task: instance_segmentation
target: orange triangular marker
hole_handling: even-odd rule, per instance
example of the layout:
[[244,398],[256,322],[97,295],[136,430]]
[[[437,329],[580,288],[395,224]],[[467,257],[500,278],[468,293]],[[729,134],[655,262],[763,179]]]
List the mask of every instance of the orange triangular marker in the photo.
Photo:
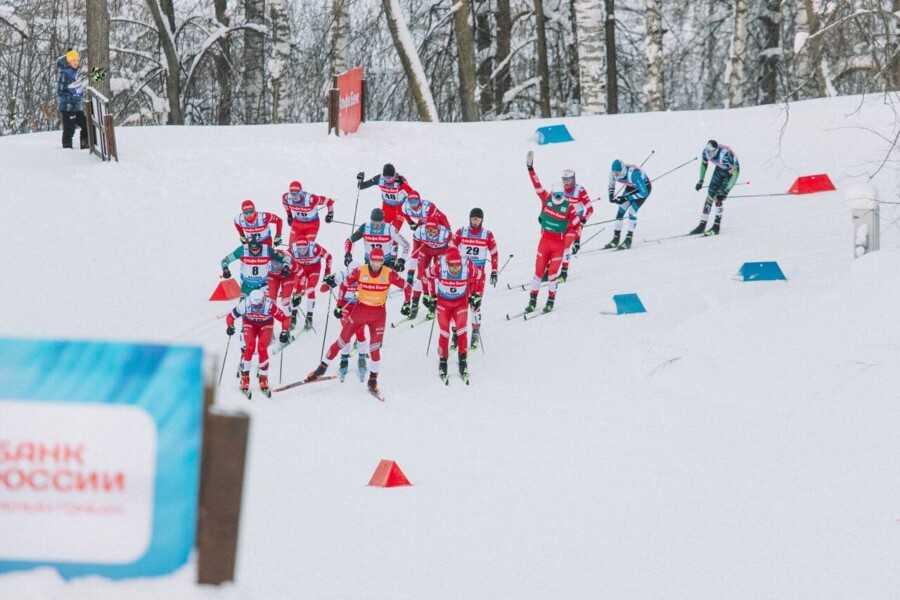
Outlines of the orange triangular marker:
[[827,174],[818,174],[798,177],[788,191],[789,194],[805,194],[826,191],[835,191],[835,187]]
[[233,279],[225,279],[220,282],[208,300],[213,301],[217,301],[232,300],[240,297],[241,293],[240,285]]
[[412,485],[395,461],[382,459],[379,463],[368,484],[369,486],[386,487],[407,486]]

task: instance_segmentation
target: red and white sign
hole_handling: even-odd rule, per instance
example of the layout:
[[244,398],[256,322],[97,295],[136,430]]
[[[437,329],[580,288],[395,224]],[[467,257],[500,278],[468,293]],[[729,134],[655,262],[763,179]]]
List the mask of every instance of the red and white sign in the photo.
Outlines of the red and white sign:
[[30,402],[0,399],[0,533],[0,560],[89,562],[100,564],[124,564],[134,562],[145,553],[151,540],[157,445],[157,433],[154,421],[146,411],[134,405]]
[[358,130],[362,117],[362,89],[363,67],[357,67],[340,74],[337,78],[337,85],[339,96],[339,106],[338,127],[343,134],[354,133]]

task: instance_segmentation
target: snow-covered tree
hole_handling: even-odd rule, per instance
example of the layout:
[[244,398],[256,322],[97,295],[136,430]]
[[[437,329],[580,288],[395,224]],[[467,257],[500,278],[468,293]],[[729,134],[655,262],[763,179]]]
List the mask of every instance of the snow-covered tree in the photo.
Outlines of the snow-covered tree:
[[606,111],[606,100],[603,82],[604,68],[605,37],[603,13],[600,0],[574,0],[575,19],[577,28],[576,33],[577,38],[580,94],[580,106],[582,114],[600,114]]
[[747,50],[747,15],[748,11],[747,0],[734,0],[734,25],[726,75],[728,92],[726,107],[741,107],[744,103],[743,89],[746,79],[746,75],[744,67]]
[[653,111],[665,110],[664,76],[663,31],[661,9],[661,0],[645,0],[646,41],[646,63],[647,75],[644,90],[646,97],[647,109]]
[[402,11],[399,0],[383,0],[383,7],[395,48],[406,75],[409,85],[418,113],[419,119],[423,121],[439,122],[438,112],[425,72]]

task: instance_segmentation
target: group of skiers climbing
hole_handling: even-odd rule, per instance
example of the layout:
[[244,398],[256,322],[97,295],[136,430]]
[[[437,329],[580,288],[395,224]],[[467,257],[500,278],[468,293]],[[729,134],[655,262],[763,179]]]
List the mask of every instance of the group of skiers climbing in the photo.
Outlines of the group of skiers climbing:
[[[252,200],[245,200],[234,223],[242,244],[222,260],[222,277],[230,278],[229,264],[241,261],[241,299],[227,318],[227,333],[232,336],[237,317],[243,321],[240,387],[249,396],[249,371],[254,353],[259,354],[259,388],[269,396],[268,365],[275,321],[282,323],[279,339],[282,348],[292,341],[291,330],[297,325],[302,297],[306,296],[303,330],[312,329],[317,286],[323,294],[338,289],[334,314],[341,322],[341,330],[319,364],[301,383],[323,379],[331,363],[340,356],[339,375],[344,380],[355,341],[361,381],[368,373],[368,391],[382,399],[378,383],[388,295],[392,286],[403,290],[402,321],[417,320],[421,303],[427,311],[425,320],[436,319],[439,328],[438,373],[446,384],[451,341],[457,347],[459,376],[468,384],[467,351],[480,343],[481,304],[486,282],[497,285],[499,255],[493,233],[484,227],[484,210],[471,208],[468,224],[454,232],[445,213],[414,189],[392,164],[385,164],[380,175],[367,179],[362,172],[357,174],[358,190],[378,186],[383,206],[372,210],[369,221],[354,228],[344,243],[343,271],[332,272],[332,255],[316,242],[322,209],[326,209],[325,223],[334,221],[334,199],[304,191],[299,181],[292,181],[282,199],[290,234],[287,249],[281,248],[283,221],[277,214],[257,210]],[[540,287],[550,288],[542,313],[552,312],[559,284],[567,280],[571,257],[580,251],[582,230],[594,213],[593,200],[570,168],[562,172],[561,185],[547,192],[534,169],[533,152],[527,152],[527,172],[541,204],[538,219],[541,231],[525,316],[536,311]],[[614,159],[609,174],[608,201],[618,205],[613,236],[603,249],[630,249],[639,211],[651,194],[651,180],[642,167]],[[720,232],[723,204],[739,175],[739,163],[732,149],[711,139],[702,151],[697,191],[702,190],[709,162],[715,166],[698,226],[685,235],[716,235]],[[362,263],[354,261],[353,248],[362,241]],[[412,232],[412,244],[400,233],[405,223]],[[468,336],[470,311],[472,316],[471,343]],[[713,226],[707,229],[708,218],[713,217]]]

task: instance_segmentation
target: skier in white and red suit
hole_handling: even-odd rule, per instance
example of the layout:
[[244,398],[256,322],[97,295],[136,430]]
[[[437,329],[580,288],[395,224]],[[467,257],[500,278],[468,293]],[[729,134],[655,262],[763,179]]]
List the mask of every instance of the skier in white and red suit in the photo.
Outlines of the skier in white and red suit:
[[537,251],[534,276],[532,282],[530,297],[525,313],[533,312],[536,306],[540,284],[546,272],[550,287],[547,303],[544,308],[544,313],[553,310],[560,268],[565,250],[565,232],[582,221],[582,206],[568,199],[560,189],[549,192],[544,189],[533,168],[533,152],[529,151],[527,155],[526,166],[534,188],[541,202],[541,212],[538,219],[542,231]]
[[437,318],[440,334],[438,343],[439,371],[441,378],[446,381],[447,375],[447,363],[451,322],[457,335],[459,371],[461,377],[468,379],[467,360],[467,334],[469,305],[474,309],[479,308],[484,284],[484,271],[477,268],[471,260],[462,256],[457,248],[453,247],[432,263],[425,276],[426,287],[437,307]]
[[[451,226],[447,217],[434,203],[417,195],[410,196],[401,190],[400,195],[404,200],[400,211],[413,232],[419,227],[423,225],[432,217],[441,224],[452,230]],[[413,253],[407,265],[407,281],[412,285],[417,266],[418,248],[422,243],[413,239]]]
[[[369,254],[367,263],[353,270],[346,280],[349,285],[357,284],[357,302],[353,309],[345,313],[341,321],[342,329],[338,337],[326,353],[325,358],[314,371],[309,374],[305,381],[314,381],[325,374],[329,365],[348,344],[361,326],[367,326],[369,333],[369,341],[370,357],[368,387],[371,392],[378,394],[377,381],[381,358],[380,349],[385,327],[386,315],[385,305],[391,285],[407,290],[409,286],[399,274],[384,264],[384,251],[380,248],[373,248]],[[323,280],[331,289],[337,286],[335,275],[330,275]]]
[[[401,311],[403,315],[412,318],[417,316],[420,298],[423,290],[422,281],[428,268],[433,261],[444,254],[451,247],[453,235],[450,229],[438,221],[437,217],[433,216],[428,219],[424,225],[417,228],[413,234],[413,251],[410,258],[416,260],[417,264],[416,278],[412,287],[407,291]],[[433,309],[430,309],[429,319],[433,317]]]
[[[272,267],[269,272],[267,283],[268,296],[286,313],[290,310],[289,302],[294,285],[293,262],[289,252],[284,249],[272,249],[273,257]],[[278,303],[279,295],[282,299],[282,303]]]
[[570,169],[565,169],[562,174],[563,193],[568,200],[581,206],[581,218],[576,224],[570,224],[565,236],[565,252],[559,277],[561,281],[565,281],[567,277],[569,264],[572,255],[577,253],[580,248],[581,235],[583,226],[589,219],[594,211],[589,195],[583,186],[576,183],[575,172]]
[[240,388],[246,393],[249,389],[249,374],[254,353],[259,352],[258,374],[260,389],[266,392],[268,388],[268,371],[269,363],[268,348],[273,336],[274,319],[281,322],[280,342],[287,343],[289,338],[290,319],[260,288],[250,293],[246,298],[242,298],[226,318],[226,333],[230,336],[235,333],[235,319],[242,318],[244,350],[242,355],[240,369],[241,375]]
[[[469,225],[456,230],[452,244],[458,248],[462,256],[471,260],[476,268],[484,274],[489,256],[491,264],[490,283],[495,287],[498,279],[498,249],[493,233],[483,226],[484,211],[477,207],[470,210]],[[480,308],[473,310],[472,338],[471,343],[472,349],[476,348],[480,340],[480,329],[481,313]],[[484,278],[482,276],[482,288],[477,292],[483,296]]]
[[287,222],[291,229],[289,240],[289,246],[300,239],[315,241],[320,225],[319,210],[323,205],[328,209],[325,218],[325,223],[332,223],[334,216],[334,200],[325,196],[313,194],[303,190],[300,182],[295,180],[289,184],[289,191],[282,196],[282,203],[287,215]]
[[324,276],[326,277],[331,274],[332,264],[332,255],[323,247],[315,242],[304,240],[299,240],[291,243],[292,273],[295,277],[294,306],[300,306],[301,283],[307,294],[307,302],[304,329],[311,329],[316,295],[316,288],[322,275],[322,268],[324,263]]
[[253,201],[248,199],[243,201],[241,207],[241,213],[234,218],[234,225],[240,237],[241,242],[246,244],[250,241],[258,241],[269,246],[273,245],[270,229],[270,225],[274,224],[276,229],[274,241],[275,246],[281,245],[283,222],[281,218],[273,213],[262,211],[257,211]]
[[404,191],[407,197],[419,197],[419,193],[411,187],[404,177],[396,173],[395,167],[388,163],[383,166],[382,174],[375,176],[365,181],[363,172],[357,173],[358,188],[363,190],[378,184],[382,197],[382,207],[385,222],[394,226],[399,233],[405,220],[401,212],[404,199],[399,192]]

